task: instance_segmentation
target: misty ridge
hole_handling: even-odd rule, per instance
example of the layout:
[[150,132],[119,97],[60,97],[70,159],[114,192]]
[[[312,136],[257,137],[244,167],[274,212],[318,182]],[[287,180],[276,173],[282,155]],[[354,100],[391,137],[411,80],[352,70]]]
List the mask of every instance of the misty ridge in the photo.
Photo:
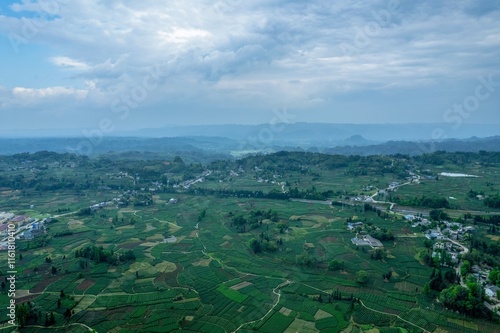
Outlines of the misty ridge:
[[[446,133],[446,124],[343,124],[283,123],[272,126],[268,124],[254,125],[209,125],[165,127],[113,133],[109,136],[95,131],[72,132],[52,131],[52,136],[35,137],[39,134],[35,130],[30,137],[8,137],[8,133],[3,133],[6,137],[0,138],[0,154],[15,154],[27,152],[48,151],[86,155],[132,152],[140,153],[137,158],[173,157],[180,154],[196,162],[204,162],[219,159],[230,159],[257,153],[270,153],[280,151],[303,151],[349,155],[391,155],[396,154],[419,155],[439,150],[453,152],[500,151],[500,138],[497,134],[497,125],[466,125],[456,131],[450,128]],[[432,137],[438,129],[444,138],[436,139]]]

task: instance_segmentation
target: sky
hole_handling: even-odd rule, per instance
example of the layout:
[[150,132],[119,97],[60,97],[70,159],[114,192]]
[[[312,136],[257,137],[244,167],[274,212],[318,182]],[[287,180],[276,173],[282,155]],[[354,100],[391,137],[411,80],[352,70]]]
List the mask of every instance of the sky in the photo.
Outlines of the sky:
[[9,130],[96,129],[109,132],[178,125],[215,124],[260,124],[275,121],[277,112],[286,113],[286,121],[336,123],[446,123],[457,128],[464,123],[500,124],[500,0],[419,1],[377,0],[370,1],[228,0],[174,0],[164,1],[142,0],[18,0],[0,2],[0,132]]

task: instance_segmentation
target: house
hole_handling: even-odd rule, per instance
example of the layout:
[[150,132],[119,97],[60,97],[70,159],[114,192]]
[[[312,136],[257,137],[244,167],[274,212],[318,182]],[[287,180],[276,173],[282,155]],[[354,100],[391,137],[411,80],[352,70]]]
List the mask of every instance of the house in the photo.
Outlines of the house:
[[357,222],[353,223],[348,223],[347,226],[348,230],[352,231],[356,229],[357,227],[361,227],[361,229],[364,225],[364,223],[362,222]]
[[383,244],[378,240],[374,238],[369,235],[364,235],[362,239],[356,237],[352,239],[351,240],[354,245],[361,246],[369,246],[375,249],[378,248],[382,248]]
[[492,285],[494,286],[487,287],[485,290],[485,294],[489,297],[497,297],[497,292],[500,291],[500,288],[496,286]]
[[379,248],[383,247],[383,244],[377,239],[376,239],[369,235],[365,235],[364,238],[365,242],[366,240],[372,248]]
[[427,238],[431,240],[436,239],[440,240],[444,238],[444,236],[438,230],[432,229],[428,231],[428,233],[424,236]]
[[1,225],[0,226],[0,235],[3,235],[1,236],[7,235],[8,224],[3,224]]
[[434,244],[433,248],[436,250],[441,250],[445,249],[445,243],[441,242],[436,242],[438,243]]
[[29,240],[33,239],[33,235],[32,234],[31,229],[27,229],[29,230],[26,230],[20,234],[19,235],[19,239],[25,239]]
[[171,198],[168,203],[171,204],[176,204],[178,200],[174,198]]
[[25,220],[29,217],[22,215],[18,216],[17,216],[11,219],[10,222],[15,223],[20,223],[25,222]]

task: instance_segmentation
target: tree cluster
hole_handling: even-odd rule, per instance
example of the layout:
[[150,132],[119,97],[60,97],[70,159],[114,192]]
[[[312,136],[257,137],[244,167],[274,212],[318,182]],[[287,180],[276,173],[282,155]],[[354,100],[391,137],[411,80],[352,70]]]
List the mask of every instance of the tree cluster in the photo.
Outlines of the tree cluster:
[[479,317],[484,315],[485,311],[481,289],[477,283],[468,283],[466,288],[460,285],[454,285],[441,291],[439,298],[442,303],[449,308],[474,317]]
[[98,246],[87,246],[75,251],[75,258],[81,257],[87,259],[92,260],[96,263],[107,262],[112,265],[116,265],[117,264],[135,259],[135,256],[132,250],[125,251],[123,255],[118,255],[112,250],[105,250],[102,246],[96,247]]

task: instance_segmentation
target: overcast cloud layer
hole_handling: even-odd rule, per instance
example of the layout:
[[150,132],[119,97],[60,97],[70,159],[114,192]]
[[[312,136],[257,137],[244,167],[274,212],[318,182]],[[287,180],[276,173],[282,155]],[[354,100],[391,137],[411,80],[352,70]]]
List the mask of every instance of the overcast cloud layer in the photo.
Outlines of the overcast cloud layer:
[[458,129],[459,123],[500,123],[500,0],[431,1],[367,1],[227,0],[214,1],[90,0],[24,0],[3,2],[0,6],[0,129],[65,128],[111,128],[119,130],[180,124],[267,123],[274,117],[272,110],[286,108],[294,121],[348,123],[446,122]]

